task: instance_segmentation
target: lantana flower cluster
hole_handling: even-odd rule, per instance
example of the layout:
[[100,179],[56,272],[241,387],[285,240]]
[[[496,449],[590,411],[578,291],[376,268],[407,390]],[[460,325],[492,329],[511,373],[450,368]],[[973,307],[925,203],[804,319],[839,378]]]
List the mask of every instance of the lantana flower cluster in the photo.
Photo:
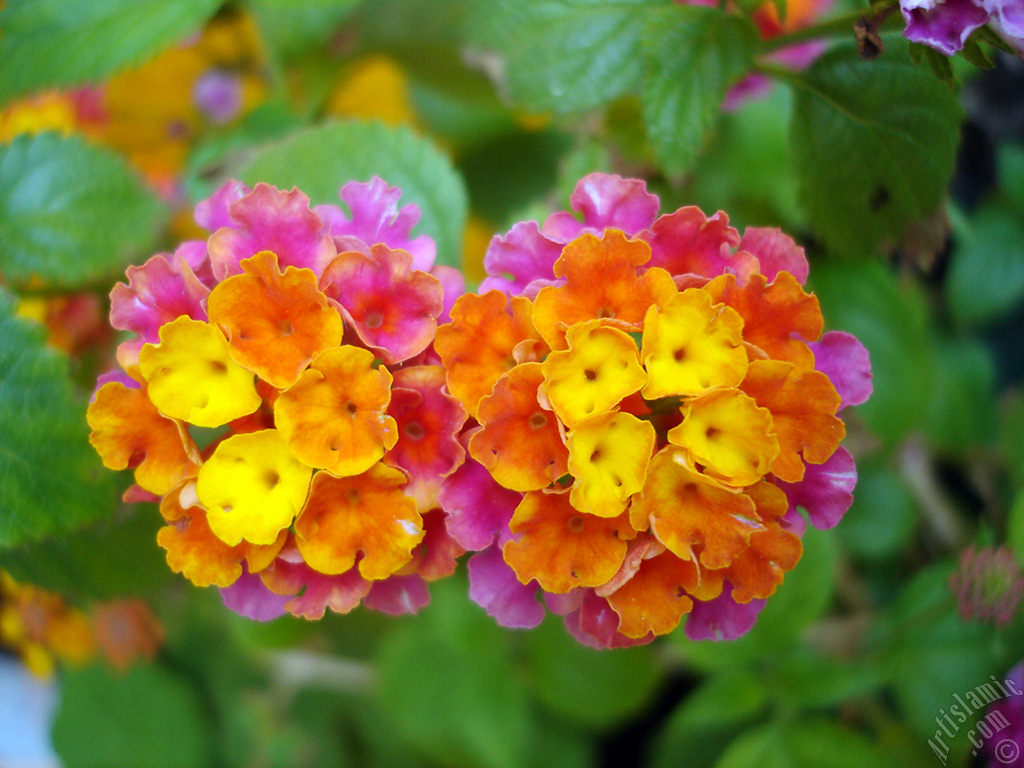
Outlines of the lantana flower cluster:
[[157,534],[171,567],[198,585],[222,587],[227,605],[253,618],[267,619],[286,611],[309,618],[320,618],[327,607],[342,613],[361,603],[392,613],[414,610],[428,599],[424,581],[452,573],[460,550],[447,536],[437,498],[441,477],[463,461],[463,450],[453,436],[465,420],[464,408],[445,391],[445,374],[428,352],[447,292],[462,290],[456,271],[434,266],[435,244],[427,237],[408,237],[420,214],[414,206],[396,207],[400,192],[378,180],[345,186],[340,193],[350,212],[329,204],[312,209],[302,192],[230,183],[197,207],[196,222],[213,234],[128,269],[128,283],[117,285],[111,295],[111,325],[135,335],[117,349],[122,371],[102,381],[88,410],[92,442],[109,468],[134,467],[136,484],[129,498],[157,498],[166,524]]
[[690,638],[735,637],[749,629],[761,607],[801,557],[802,505],[818,528],[832,527],[849,506],[855,478],[853,458],[839,445],[846,431],[838,411],[866,399],[872,389],[866,349],[849,333],[826,332],[817,299],[802,288],[809,269],[803,250],[778,230],[755,227],[738,234],[722,211],[710,217],[691,205],[658,217],[659,200],[639,182],[596,174],[581,180],[570,200],[577,215],[556,212],[542,225],[525,221],[494,241],[484,262],[489,275],[478,294],[466,294],[454,304],[451,324],[439,328],[435,346],[447,371],[449,387],[476,422],[463,436],[470,456],[441,491],[452,535],[467,549],[481,550],[468,561],[472,596],[505,625],[532,626],[544,617],[537,593],[582,642],[601,647],[637,644],[674,630],[686,614]]
[[117,350],[122,370],[103,379],[89,411],[93,443],[109,468],[133,467],[137,484],[128,497],[158,499],[166,525],[157,536],[171,566],[196,584],[222,587],[228,607],[263,620],[287,611],[310,619],[364,605],[393,613],[418,610],[429,598],[425,582],[454,573],[457,558],[469,550],[470,596],[505,626],[533,627],[552,610],[583,643],[605,648],[644,643],[685,623],[690,638],[735,638],[750,629],[761,607],[800,559],[805,518],[820,529],[834,526],[850,505],[856,474],[840,412],[871,394],[868,353],[852,335],[825,329],[818,300],[802,288],[809,270],[803,250],[777,229],[749,228],[741,236],[722,211],[710,217],[692,206],[659,217],[659,200],[639,181],[594,173],[580,182],[570,200],[574,211],[516,225],[489,247],[479,293],[466,293],[458,271],[435,264],[434,242],[410,234],[419,212],[379,179],[346,185],[339,194],[347,207],[311,206],[302,192],[230,183],[197,208],[196,221],[212,235],[132,268],[111,294],[113,326],[135,334]]

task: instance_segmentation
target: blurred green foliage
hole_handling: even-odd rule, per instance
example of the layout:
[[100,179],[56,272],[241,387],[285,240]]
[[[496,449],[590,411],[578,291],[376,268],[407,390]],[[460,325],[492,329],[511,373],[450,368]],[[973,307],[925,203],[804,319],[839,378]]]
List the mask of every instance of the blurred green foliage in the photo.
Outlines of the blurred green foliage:
[[[173,246],[181,236],[157,229],[176,213],[172,202],[158,199],[113,150],[53,132],[0,147],[0,567],[82,604],[120,594],[143,594],[160,617],[168,637],[157,659],[121,675],[99,666],[64,670],[52,738],[66,766],[339,766],[473,768],[635,766],[827,768],[934,765],[935,718],[954,696],[1003,673],[1024,654],[1024,616],[1001,628],[962,621],[947,582],[964,547],[1007,543],[1024,563],[1024,398],[1019,360],[1024,329],[1024,148],[1010,140],[995,143],[995,184],[973,205],[949,197],[963,113],[955,92],[965,64],[919,54],[886,34],[882,57],[862,62],[845,27],[836,45],[804,72],[782,71],[749,14],[758,4],[700,8],[658,0],[240,0],[222,7],[251,13],[263,37],[268,90],[261,105],[230,126],[210,126],[192,143],[179,183],[192,205],[229,177],[300,187],[317,202],[336,202],[339,184],[378,174],[423,211],[417,230],[436,239],[440,263],[479,270],[480,253],[463,246],[467,220],[499,233],[517,219],[563,209],[574,182],[592,169],[644,177],[668,210],[687,203],[727,211],[736,226],[781,226],[805,246],[828,327],[855,333],[871,351],[875,391],[868,403],[844,413],[860,476],[854,505],[835,531],[807,530],[803,561],[768,602],[752,632],[732,643],[692,643],[681,632],[643,648],[598,652],[577,644],[554,616],[529,633],[502,630],[468,599],[464,573],[432,587],[432,604],[412,618],[358,612],[310,624],[286,617],[261,626],[225,611],[214,590],[197,590],[169,572],[153,539],[159,516],[151,504],[120,505],[118,479],[102,469],[87,442],[83,413],[91,364],[47,348],[43,331],[15,314],[19,299],[83,289],[103,297],[126,265]],[[181,40],[219,10],[213,1],[57,3],[10,0],[0,14],[0,109],[22,93],[98,81]],[[342,80],[370,55],[386,56],[401,70],[412,125],[395,126],[334,110],[331,99]],[[754,72],[775,80],[770,91],[722,112],[723,96]],[[970,745],[960,736],[945,764],[968,766]],[[863,10],[848,2],[836,15]]]

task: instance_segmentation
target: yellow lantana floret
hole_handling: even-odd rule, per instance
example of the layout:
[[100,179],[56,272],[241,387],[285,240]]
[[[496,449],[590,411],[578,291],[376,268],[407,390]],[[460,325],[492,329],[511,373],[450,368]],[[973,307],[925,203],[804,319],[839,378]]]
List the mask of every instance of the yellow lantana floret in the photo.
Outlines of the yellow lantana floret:
[[648,373],[648,381],[641,392],[648,401],[669,396],[696,395],[711,388],[739,386],[747,370],[748,356],[742,344],[743,319],[735,310],[723,304],[713,304],[711,296],[700,288],[692,288],[679,293],[661,306],[650,306],[645,318],[642,340],[641,359]]
[[744,487],[759,481],[769,470],[780,450],[779,441],[775,433],[772,415],[766,408],[759,407],[754,399],[737,389],[720,389],[710,391],[684,403],[681,409],[684,421],[667,432],[669,442],[685,449],[693,463],[702,465],[707,476],[731,487]]
[[148,397],[162,414],[202,427],[216,427],[255,411],[262,402],[256,390],[253,374],[231,359],[227,340],[217,328],[207,323],[183,316],[160,328],[160,344],[144,344],[139,354],[139,365],[148,385]]
[[655,442],[655,430],[651,424],[627,413],[605,412],[588,418],[578,423],[568,436],[569,471],[576,479],[570,494],[570,502],[577,510],[603,517],[615,517],[625,511],[631,496],[643,487]]
[[214,534],[228,545],[235,546],[243,540],[261,545],[274,543],[280,531],[289,526],[304,504],[307,497],[312,471],[292,456],[277,430],[271,429],[231,436],[222,442],[199,471],[196,488],[200,502],[207,508],[207,521]]
[[542,365],[544,380],[540,390],[565,426],[571,427],[586,417],[608,411],[614,407],[625,397],[637,391],[645,384],[647,376],[640,364],[638,350],[635,343],[629,335],[621,330],[603,325],[601,320],[594,319],[572,325],[566,335],[568,349],[550,353]]

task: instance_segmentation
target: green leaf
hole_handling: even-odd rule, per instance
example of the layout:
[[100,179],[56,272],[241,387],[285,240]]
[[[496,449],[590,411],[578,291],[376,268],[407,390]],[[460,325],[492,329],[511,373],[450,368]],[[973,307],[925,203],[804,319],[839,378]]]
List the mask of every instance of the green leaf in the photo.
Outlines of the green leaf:
[[325,43],[361,0],[305,0],[301,3],[296,3],[292,0],[248,0],[267,45],[280,57],[287,60],[309,48]]
[[96,81],[125,66],[143,61],[194,31],[210,17],[220,4],[220,0],[93,0],[69,3],[64,0],[10,0],[0,14],[0,62],[0,104],[12,97],[48,86],[67,86]]
[[109,150],[85,144],[77,137],[62,138],[50,132],[36,136],[20,136],[11,145],[0,146],[0,272],[10,284],[23,285],[40,278],[49,286],[72,288],[84,282],[114,278],[130,260],[144,254],[152,243],[163,207],[124,160]]
[[769,692],[759,677],[747,669],[727,667],[708,678],[706,682],[686,697],[672,713],[652,746],[652,768],[674,768],[680,764],[680,756],[685,755],[687,768],[701,768],[714,765],[715,759],[743,725],[749,724],[763,715],[769,702]]
[[[907,722],[924,738],[932,737],[937,727],[935,718],[940,716],[939,708],[955,704],[954,694],[962,694],[987,681],[988,676],[996,666],[996,646],[993,628],[976,623],[967,624],[958,616],[955,599],[947,585],[954,563],[941,562],[917,574],[903,589],[896,604],[876,625],[878,654]],[[965,731],[956,741],[959,749],[968,746]]]
[[1024,296],[1024,237],[1020,236],[1024,228],[1024,216],[1012,203],[995,200],[977,209],[969,219],[959,218],[965,223],[957,228],[951,266],[947,282],[947,298],[955,319],[965,325],[976,325],[1001,319],[1015,309]]
[[427,141],[416,136],[407,128],[390,128],[379,123],[349,122],[332,123],[298,133],[264,150],[241,172],[242,179],[251,185],[261,181],[283,188],[298,186],[316,204],[326,203],[339,204],[338,191],[348,181],[368,181],[376,174],[390,185],[400,187],[403,193],[400,205],[415,203],[420,209],[423,219],[414,229],[414,235],[429,234],[437,243],[437,263],[457,267],[461,265],[462,243],[468,204],[464,184],[445,155]]
[[54,745],[63,765],[69,768],[106,768],[129,765],[139,768],[173,768],[208,765],[212,755],[212,739],[207,717],[196,691],[161,667],[153,665],[137,665],[122,675],[114,675],[98,666],[66,672],[62,675],[60,704],[53,725]]
[[984,344],[973,338],[962,339],[946,339],[936,344],[937,362],[933,394],[923,427],[932,445],[948,455],[957,456],[976,450],[979,444],[989,444],[995,436],[997,421],[995,390],[995,363],[991,352]]
[[142,505],[126,519],[110,520],[76,530],[72,535],[32,543],[8,550],[0,550],[0,568],[7,570],[17,579],[57,592],[79,603],[93,599],[110,599],[127,595],[152,597],[181,579],[167,567],[163,550],[156,544],[156,534],[163,521],[154,506]]
[[867,766],[887,768],[896,764],[864,735],[831,721],[802,719],[791,723],[770,723],[747,732],[731,744],[716,764],[716,768],[749,768],[754,765],[763,768],[863,768]]
[[482,768],[514,768],[525,765],[532,733],[526,694],[508,649],[508,636],[481,610],[466,598],[464,580],[450,578],[430,585],[434,603],[420,615],[397,625],[380,649],[378,659],[380,699],[399,725],[399,733],[424,753],[445,766],[478,766]]
[[858,460],[858,475],[853,504],[835,531],[844,548],[855,557],[877,560],[898,554],[910,541],[916,529],[917,515],[914,498],[896,472],[887,467],[863,460]]
[[855,334],[869,350],[872,364],[874,392],[866,403],[857,407],[857,413],[887,444],[893,444],[923,421],[931,395],[935,362],[928,309],[923,295],[915,284],[901,284],[886,266],[878,260],[834,261],[815,263],[811,279],[829,326]]
[[877,666],[868,660],[844,661],[821,656],[802,649],[797,652],[781,658],[768,675],[767,687],[772,690],[775,701],[796,710],[819,709],[837,706],[854,698],[866,696],[883,685],[884,679]]
[[66,357],[45,346],[43,329],[15,316],[13,298],[0,288],[0,548],[12,547],[51,535],[67,532],[87,522],[110,516],[117,504],[115,476],[103,468],[88,442],[84,403],[73,393]]
[[706,142],[709,131],[716,124],[726,92],[748,71],[758,36],[750,21],[716,9],[698,6],[676,6],[659,15],[660,23],[651,23],[644,50],[647,61],[647,74],[641,93],[642,108],[649,138],[661,163],[670,174],[680,174],[688,169]]
[[467,37],[472,44],[492,50],[498,55],[498,82],[515,101],[532,110],[565,113],[589,109],[603,104],[637,87],[643,74],[642,44],[649,19],[648,7],[668,6],[667,0],[539,0],[527,3],[520,0],[474,0],[467,26]]
[[612,653],[596,650],[582,645],[567,632],[562,621],[556,617],[549,617],[528,636],[528,666],[533,690],[547,708],[572,722],[596,728],[607,727],[631,715],[636,715],[651,698],[660,682],[660,669],[650,646],[616,650]]
[[823,55],[806,72],[789,78],[798,87],[790,129],[801,197],[813,228],[831,249],[844,254],[872,255],[887,239],[898,237],[909,220],[928,214],[939,202],[953,172],[961,110],[954,95],[929,73],[911,65],[897,40],[888,39],[886,55],[871,62],[860,61],[855,48],[843,46]]
[[1024,488],[1018,492],[1008,515],[1007,526],[1007,542],[1019,563],[1024,567]]
[[1008,392],[1000,403],[997,441],[1003,463],[1015,485],[1024,488],[1024,392],[1018,391]]

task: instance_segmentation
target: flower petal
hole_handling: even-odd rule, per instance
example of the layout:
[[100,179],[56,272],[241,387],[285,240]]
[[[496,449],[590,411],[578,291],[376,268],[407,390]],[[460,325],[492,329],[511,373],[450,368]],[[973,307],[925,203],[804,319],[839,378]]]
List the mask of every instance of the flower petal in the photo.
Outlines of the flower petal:
[[544,287],[538,292],[534,306],[534,322],[541,335],[552,349],[565,349],[565,330],[575,323],[596,318],[628,332],[640,331],[648,307],[652,304],[660,304],[676,293],[675,283],[667,272],[656,268],[637,273],[650,259],[650,247],[642,240],[630,240],[619,230],[609,230],[600,238],[587,233],[566,245],[554,266],[554,276],[567,278],[565,285]]
[[472,556],[468,562],[469,596],[502,626],[513,628],[533,628],[540,624],[545,614],[544,608],[537,600],[537,585],[521,584],[514,571],[505,561],[499,547],[491,547]]
[[325,268],[320,283],[325,293],[340,306],[345,318],[363,342],[372,349],[389,365],[406,360],[422,352],[433,340],[437,319],[442,310],[443,293],[441,282],[431,274],[412,269],[412,256],[408,252],[389,249],[385,244],[372,245],[369,253],[350,251],[341,253]]
[[717,389],[685,401],[681,408],[683,419],[682,423],[670,429],[667,436],[670,443],[684,448],[693,463],[703,465],[707,475],[727,485],[737,487],[750,485],[758,481],[771,469],[780,449],[771,412],[766,408],[760,407],[753,397],[737,389]]
[[293,385],[280,394],[274,406],[276,424],[289,448],[298,459],[312,467],[325,469],[337,475],[356,475],[366,471],[396,444],[398,438],[395,420],[386,414],[393,377],[384,366],[374,367],[374,354],[359,347],[343,346],[328,349],[319,355]]
[[167,493],[185,476],[194,473],[201,461],[198,451],[183,425],[160,414],[141,389],[127,387],[119,381],[110,381],[98,390],[86,414],[91,430],[89,439],[107,468],[118,470],[134,467],[136,483],[144,489],[159,495]]
[[255,411],[262,401],[257,393],[252,373],[241,366],[232,359],[227,341],[217,327],[186,317],[181,317],[159,329],[160,344],[145,344],[139,353],[139,363],[142,374],[148,382],[148,396],[161,413],[202,427],[215,427]]
[[413,548],[424,538],[423,522],[413,499],[402,492],[407,478],[402,471],[377,463],[364,473],[353,477],[336,477],[326,472],[318,472],[313,478],[307,502],[295,522],[296,542],[306,562],[317,571],[327,574],[340,574],[350,569],[357,561],[360,574],[366,579],[375,580],[387,578],[411,560]]
[[568,454],[555,415],[541,406],[538,400],[538,390],[543,380],[540,363],[523,363],[498,380],[492,393],[481,400],[477,416],[482,428],[471,436],[468,446],[471,456],[485,466],[497,482],[509,489],[519,491],[537,490],[548,486],[566,473]]
[[759,360],[751,363],[741,389],[756,400],[757,404],[771,412],[772,422],[780,449],[771,464],[771,472],[785,482],[798,482],[804,475],[804,461],[820,465],[834,453],[845,434],[844,423],[834,415],[840,403],[840,397],[826,375],[818,371],[798,369],[789,363],[776,360]]
[[614,577],[625,557],[627,546],[625,539],[633,534],[625,515],[614,518],[602,518],[578,512],[569,502],[568,494],[534,491],[527,494],[517,509],[510,524],[511,533],[519,537],[506,543],[503,550],[506,562],[513,568],[522,584],[536,579],[541,588],[549,592],[563,593],[577,587],[597,586]]
[[669,396],[698,394],[710,388],[738,386],[745,374],[748,362],[746,350],[742,345],[743,320],[736,311],[720,304],[713,306],[710,294],[700,289],[692,288],[675,295],[662,305],[649,307],[644,321],[641,358],[649,378],[642,391],[644,398],[651,400]]
[[288,267],[282,274],[276,255],[267,250],[241,262],[243,273],[227,278],[215,287],[208,299],[210,322],[225,332],[234,360],[277,388],[289,387],[313,358],[325,349],[339,345],[342,338],[342,320],[336,309],[329,305],[326,296],[317,288],[317,278],[311,270]]
[[625,512],[632,495],[640,491],[644,486],[656,438],[654,427],[649,422],[641,420],[628,413],[606,412],[585,419],[577,424],[569,434],[567,444],[569,452],[568,470],[576,478],[569,495],[571,503],[578,510],[601,517],[615,517]]
[[566,333],[566,349],[551,352],[540,366],[545,379],[540,391],[565,425],[571,427],[584,418],[610,410],[621,400],[644,387],[647,375],[640,364],[637,346],[631,337],[621,330],[603,325],[601,320],[596,319],[573,324]]
[[256,544],[269,544],[275,541],[281,531],[288,528],[306,500],[312,471],[292,456],[277,430],[270,429],[249,433],[232,435],[219,444],[214,452],[199,471],[196,487],[198,498],[206,508],[211,529],[227,544],[234,545],[243,540]]
[[[462,402],[472,417],[476,418],[479,400],[490,394],[496,381],[524,359],[515,353],[530,341],[543,345],[531,319],[532,303],[521,297],[508,298],[498,291],[493,290],[481,295],[465,294],[456,301],[451,313],[452,322],[437,328],[434,346],[447,372],[448,386],[452,394]],[[542,355],[547,351],[546,346],[538,352]]]

